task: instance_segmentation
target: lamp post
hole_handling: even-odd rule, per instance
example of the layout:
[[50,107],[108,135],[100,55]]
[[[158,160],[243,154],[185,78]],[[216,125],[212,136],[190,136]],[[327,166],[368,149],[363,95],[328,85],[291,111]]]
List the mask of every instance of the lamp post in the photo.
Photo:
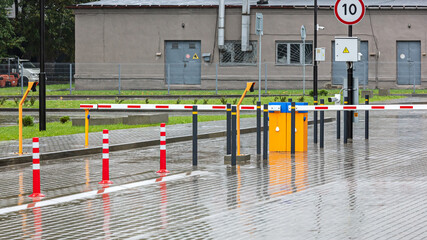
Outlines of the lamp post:
[[[315,58],[315,54],[313,54],[313,87],[314,105],[317,105],[317,95],[318,95],[317,91],[318,69],[317,62]],[[317,13],[318,9],[317,0],[314,0],[314,32],[313,47],[313,51],[316,51],[317,45],[317,33],[318,29],[317,18]],[[317,143],[317,111],[314,111],[314,143]]]
[[46,92],[45,71],[44,48],[45,32],[44,11],[45,1],[46,0],[40,0],[40,63],[39,86],[39,131],[45,131],[46,129]]

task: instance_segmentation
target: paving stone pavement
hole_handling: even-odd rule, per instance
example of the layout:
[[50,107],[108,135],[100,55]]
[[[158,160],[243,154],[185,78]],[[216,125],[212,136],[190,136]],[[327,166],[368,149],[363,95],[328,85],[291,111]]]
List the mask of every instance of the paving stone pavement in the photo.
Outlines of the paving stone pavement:
[[[420,111],[390,112],[371,112],[370,140],[364,140],[364,121],[355,125],[354,141],[346,145],[336,138],[335,123],[325,124],[325,149],[320,149],[312,140],[312,128],[309,126],[309,149],[307,153],[298,153],[293,157],[286,153],[269,154],[269,161],[258,160],[255,155],[255,134],[242,135],[242,153],[252,153],[252,163],[232,168],[222,163],[225,152],[225,138],[199,140],[199,171],[210,173],[169,182],[160,182],[146,186],[43,207],[38,207],[0,215],[0,239],[36,238],[41,239],[427,239],[427,153],[424,149],[427,142],[427,133],[422,131],[427,125],[426,114]],[[98,154],[41,163],[42,191],[47,196],[43,201],[86,191],[102,189],[97,183],[101,180],[101,158]],[[153,147],[111,153],[111,180],[117,185],[157,178],[159,149]],[[0,209],[32,202],[27,196],[31,193],[31,164],[0,167]],[[191,142],[167,144],[168,168],[172,175],[193,170],[191,166]]]

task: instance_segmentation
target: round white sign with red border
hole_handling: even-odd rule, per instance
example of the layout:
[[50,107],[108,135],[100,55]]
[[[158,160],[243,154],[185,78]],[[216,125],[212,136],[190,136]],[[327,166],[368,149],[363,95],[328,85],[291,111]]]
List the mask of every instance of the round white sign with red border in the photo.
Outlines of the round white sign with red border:
[[365,13],[365,6],[363,2],[363,0],[338,0],[335,4],[334,12],[337,19],[344,24],[349,25],[357,24],[364,17]]

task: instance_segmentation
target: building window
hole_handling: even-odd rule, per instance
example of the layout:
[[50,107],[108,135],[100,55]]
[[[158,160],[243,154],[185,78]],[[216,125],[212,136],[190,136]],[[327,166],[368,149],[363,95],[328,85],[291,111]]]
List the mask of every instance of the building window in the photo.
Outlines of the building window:
[[305,56],[305,64],[311,65],[313,60],[313,51],[311,42],[306,42],[305,45],[301,42],[285,42],[281,41],[276,43],[276,64],[281,65],[304,65],[304,54]]
[[250,41],[250,45],[252,46],[252,51],[249,51],[245,52],[241,51],[241,42],[239,41],[225,41],[224,48],[225,49],[220,50],[220,64],[223,65],[255,65],[257,62],[257,42],[255,41]]

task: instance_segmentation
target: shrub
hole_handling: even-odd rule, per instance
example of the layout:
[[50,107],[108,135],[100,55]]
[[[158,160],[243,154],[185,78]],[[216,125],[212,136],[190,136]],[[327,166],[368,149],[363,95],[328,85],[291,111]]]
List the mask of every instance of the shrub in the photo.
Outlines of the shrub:
[[34,118],[31,116],[24,116],[22,120],[23,120],[23,125],[24,127],[29,126],[33,126],[34,124]]
[[17,107],[19,103],[19,99],[18,98],[14,98],[14,101],[15,103]]
[[197,97],[195,100],[194,98],[193,104],[196,105],[198,101]]
[[286,96],[281,96],[279,97],[280,101],[281,102],[286,102],[287,98]]
[[4,105],[4,104],[8,98],[6,97],[2,97],[0,101],[0,104],[1,106]]
[[253,105],[256,105],[257,101],[257,98],[255,96],[252,100]]
[[33,96],[31,96],[30,101],[30,106],[33,106],[36,100],[37,99]]
[[119,99],[117,96],[115,99],[115,103],[118,104],[122,103],[124,100],[125,99]]
[[181,103],[181,99],[179,97],[176,102],[176,104],[180,104]]
[[225,97],[221,97],[220,100],[220,102],[224,105],[228,104],[227,103],[227,99]]
[[146,105],[147,104],[149,104],[149,99],[147,97],[145,100]]
[[203,104],[208,104],[209,99],[203,99]]
[[299,103],[300,102],[304,102],[304,96],[302,96],[298,98]]
[[322,90],[319,90],[318,95],[321,96],[327,96],[328,95],[328,91],[324,89],[320,89]]
[[69,121],[70,119],[70,117],[68,116],[64,116],[60,118],[60,122],[63,124]]
[[236,105],[238,101],[238,99],[237,98],[233,100],[233,105]]

